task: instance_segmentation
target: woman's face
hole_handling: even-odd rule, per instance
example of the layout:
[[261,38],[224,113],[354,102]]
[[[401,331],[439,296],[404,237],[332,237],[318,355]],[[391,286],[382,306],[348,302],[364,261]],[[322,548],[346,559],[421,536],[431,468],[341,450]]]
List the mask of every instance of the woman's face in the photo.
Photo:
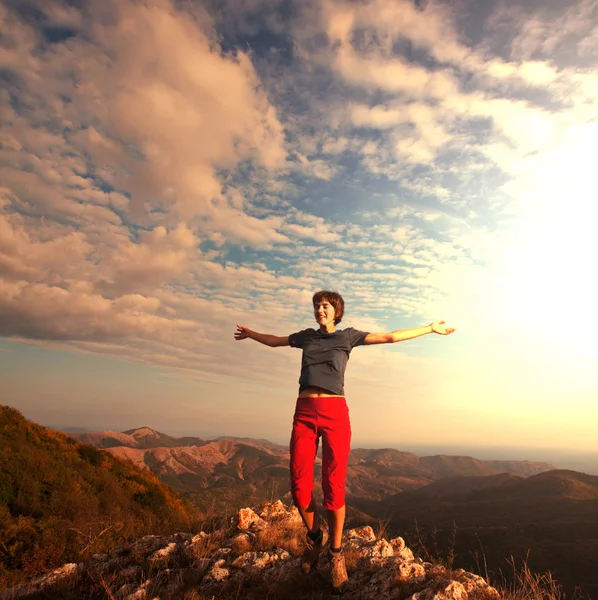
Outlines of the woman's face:
[[329,325],[334,325],[335,313],[334,307],[326,300],[321,300],[320,302],[314,303],[314,315],[316,320],[321,327],[325,327]]

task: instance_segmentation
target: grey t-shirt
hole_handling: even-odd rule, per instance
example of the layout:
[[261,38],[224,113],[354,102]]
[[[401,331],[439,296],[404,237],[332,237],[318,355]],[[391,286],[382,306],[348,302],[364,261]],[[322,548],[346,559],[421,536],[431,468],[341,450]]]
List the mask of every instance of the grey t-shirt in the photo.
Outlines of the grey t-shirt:
[[319,387],[339,395],[344,395],[344,375],[350,352],[354,347],[362,345],[368,333],[349,328],[331,333],[326,333],[310,328],[289,335],[289,343],[291,347],[303,349],[301,373],[299,380],[299,392],[311,387]]

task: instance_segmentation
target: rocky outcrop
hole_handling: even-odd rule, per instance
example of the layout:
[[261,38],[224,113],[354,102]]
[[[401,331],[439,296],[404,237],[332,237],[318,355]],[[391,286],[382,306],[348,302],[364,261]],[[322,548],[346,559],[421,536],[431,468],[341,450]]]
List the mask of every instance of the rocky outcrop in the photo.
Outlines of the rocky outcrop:
[[[325,557],[321,558],[318,570],[307,577],[300,574],[298,564],[304,537],[304,531],[298,512],[278,501],[263,506],[256,511],[249,508],[242,509],[232,520],[230,526],[207,533],[180,533],[170,536],[147,536],[108,555],[96,555],[84,563],[66,565],[28,584],[7,590],[0,594],[0,600],[30,598],[35,596],[71,598],[88,597],[101,585],[108,596],[121,600],[166,600],[185,597],[193,589],[193,598],[226,598],[228,589],[232,597],[255,598],[265,597],[264,589],[273,598],[285,597],[285,590],[289,589],[289,597],[300,598],[319,586],[328,590],[328,567]],[[461,600],[474,599],[499,600],[499,594],[480,577],[461,570],[449,571],[416,558],[400,536],[391,540],[377,539],[370,526],[345,531],[343,541],[350,580],[344,595],[347,600]],[[242,589],[243,595],[236,595]]]

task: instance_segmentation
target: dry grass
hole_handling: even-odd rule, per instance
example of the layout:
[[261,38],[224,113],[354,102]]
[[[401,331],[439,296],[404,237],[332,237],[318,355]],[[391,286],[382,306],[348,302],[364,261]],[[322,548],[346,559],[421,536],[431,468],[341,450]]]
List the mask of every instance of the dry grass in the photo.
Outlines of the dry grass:
[[343,550],[345,561],[346,568],[349,574],[357,570],[360,559],[359,551],[353,548],[349,548],[345,547]]
[[275,548],[281,548],[287,551],[292,557],[299,557],[305,548],[305,528],[303,524],[299,522],[283,522],[277,523],[272,523],[266,528],[256,534],[253,549],[255,551],[264,551],[271,550]]
[[235,538],[232,543],[231,548],[233,556],[237,557],[245,553],[253,550],[254,545],[253,541],[249,535],[242,536],[242,535]]
[[377,522],[373,528],[375,534],[376,540],[385,539],[389,539],[390,537],[389,533],[390,517],[385,519],[378,519]]
[[408,544],[416,555],[420,556],[424,561],[440,565],[449,570],[453,568],[456,556],[456,545],[457,527],[455,522],[452,528],[447,551],[443,553],[440,549],[437,537],[437,532],[434,528],[429,535],[424,534],[419,528],[417,520],[415,520],[415,538],[412,540],[408,540]]
[[513,574],[508,579],[503,574],[501,582],[494,584],[501,595],[502,600],[591,600],[591,598],[580,590],[575,590],[572,595],[565,594],[562,587],[554,578],[550,572],[539,574],[532,572],[529,568],[526,561],[518,568],[512,556],[508,561]]

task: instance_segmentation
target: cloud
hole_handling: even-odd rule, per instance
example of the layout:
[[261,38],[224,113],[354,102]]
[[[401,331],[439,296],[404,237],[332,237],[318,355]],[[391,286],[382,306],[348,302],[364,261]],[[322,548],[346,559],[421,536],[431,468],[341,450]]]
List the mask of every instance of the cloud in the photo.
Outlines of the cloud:
[[[93,3],[82,10],[56,2],[44,3],[41,25],[12,8],[0,8],[6,34],[0,59],[7,75],[0,106],[4,126],[0,139],[0,334],[21,341],[117,358],[172,370],[231,389],[248,383],[271,387],[296,384],[299,355],[287,348],[275,353],[256,344],[233,342],[234,325],[239,322],[261,331],[284,335],[312,324],[311,295],[316,288],[338,288],[348,301],[345,325],[368,330],[389,330],[453,317],[479,346],[487,323],[515,322],[500,311],[523,302],[531,310],[539,298],[522,284],[543,255],[585,266],[583,244],[561,244],[557,252],[535,255],[521,242],[533,216],[547,207],[540,197],[551,197],[551,215],[560,215],[555,189],[584,221],[583,238],[590,239],[583,199],[590,199],[597,77],[590,67],[552,60],[547,16],[540,10],[512,22],[507,52],[498,52],[492,30],[474,44],[466,28],[480,16],[457,13],[448,4],[395,1],[297,3],[289,18],[281,3],[231,1],[198,5],[153,0]],[[430,354],[417,359],[406,349],[371,349],[355,355],[356,389],[365,396],[376,385],[391,394],[393,372],[432,401],[435,385],[425,386],[419,375],[427,365],[447,375]],[[567,12],[578,58],[591,55],[594,30]],[[49,40],[42,27],[49,23],[70,28],[69,38]],[[501,292],[516,280],[528,296]],[[515,259],[509,249],[514,230],[518,232]],[[549,250],[548,235],[532,238]],[[514,270],[516,257],[527,266]]]
[[563,54],[577,51],[583,55],[588,41],[595,29],[595,3],[590,0],[582,0],[566,6],[551,7],[550,5],[536,7],[532,10],[523,6],[497,6],[489,20],[489,26],[495,29],[499,28],[508,31],[510,35],[510,48],[512,56],[518,60],[526,60],[540,56],[561,59]]
[[92,292],[91,286],[84,283],[73,283],[69,289],[45,284],[3,281],[0,285],[0,311],[1,335],[63,340],[127,338],[136,335],[151,335],[163,327],[178,329],[197,326],[193,323],[174,319],[167,319],[155,314],[160,304],[154,299],[145,298],[138,295],[122,296],[113,302]]
[[[118,190],[126,190],[138,212],[151,207],[172,207],[173,212],[186,217],[201,215],[220,223],[234,219],[237,211],[222,200],[222,182],[217,172],[233,169],[241,162],[251,160],[271,173],[284,164],[285,156],[282,127],[265,94],[249,57],[244,52],[224,53],[211,36],[210,32],[166,2],[149,3],[115,2],[92,7],[81,29],[86,33],[56,47],[36,44],[36,31],[9,14],[12,42],[5,54],[7,65],[28,85],[20,97],[64,124],[68,132],[34,140],[29,157],[34,172],[27,175],[8,173],[10,184],[21,190],[42,180],[76,184],[66,178],[86,171],[92,161],[94,175]],[[67,144],[76,156],[62,170],[47,154],[52,145],[63,151]],[[6,132],[13,139],[33,136],[22,131],[35,122],[13,111],[11,118],[17,127]]]

